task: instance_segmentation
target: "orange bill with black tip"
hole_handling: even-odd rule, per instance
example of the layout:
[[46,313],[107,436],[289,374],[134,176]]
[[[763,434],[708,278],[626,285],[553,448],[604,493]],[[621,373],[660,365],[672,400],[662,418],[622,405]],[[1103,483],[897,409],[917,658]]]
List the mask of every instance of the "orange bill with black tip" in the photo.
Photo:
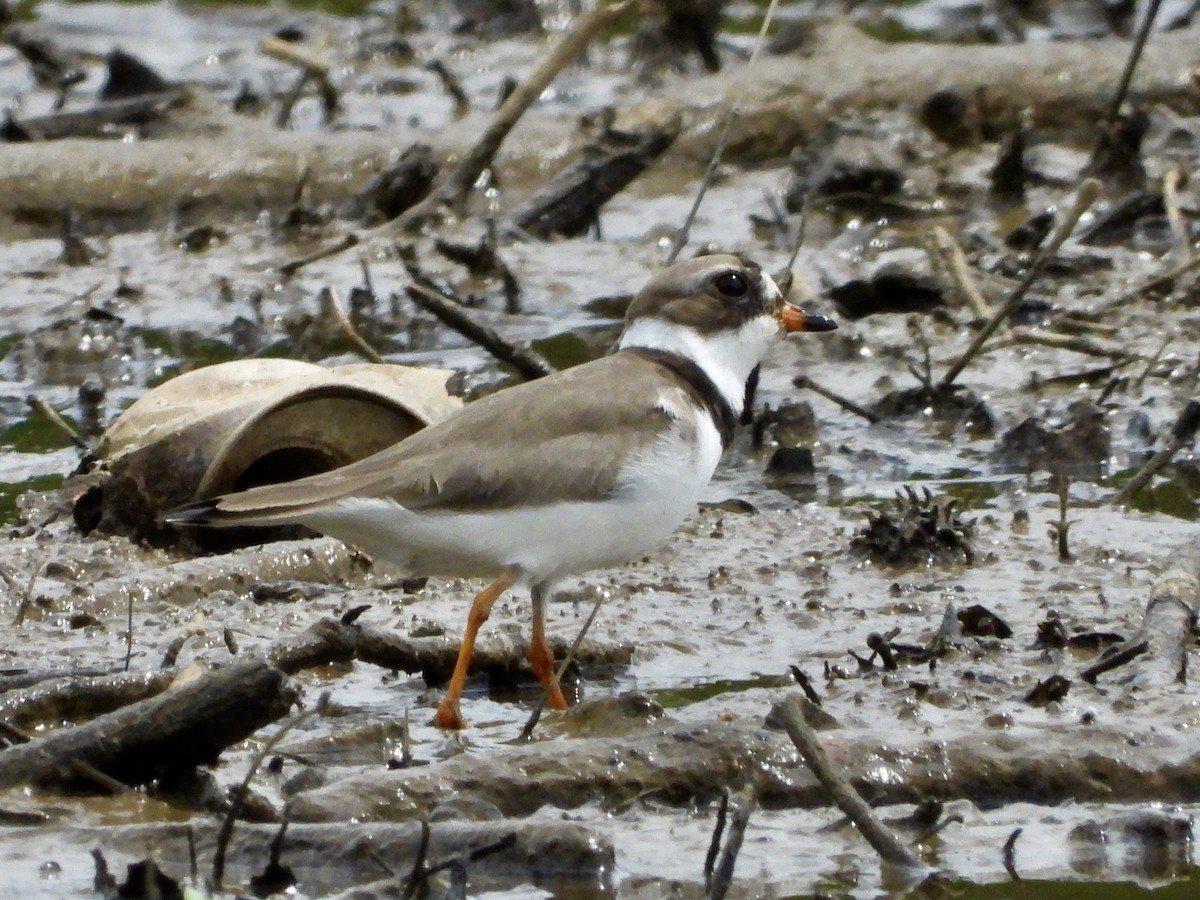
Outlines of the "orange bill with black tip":
[[835,330],[837,326],[836,322],[828,317],[807,313],[799,307],[785,303],[779,311],[778,316],[780,322],[786,332],[821,332]]

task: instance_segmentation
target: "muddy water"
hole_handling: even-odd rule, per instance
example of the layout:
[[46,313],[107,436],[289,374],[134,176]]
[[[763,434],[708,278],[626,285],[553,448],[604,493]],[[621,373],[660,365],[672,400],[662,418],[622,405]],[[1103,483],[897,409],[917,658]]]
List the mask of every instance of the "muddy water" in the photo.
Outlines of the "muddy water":
[[[700,896],[718,793],[759,777],[767,787],[745,835],[733,890],[737,896],[878,895],[899,886],[852,830],[839,828],[767,711],[795,687],[792,665],[811,676],[836,727],[822,733],[831,754],[888,818],[907,814],[922,795],[942,798],[958,821],[921,845],[925,860],[984,896],[1018,896],[1000,850],[1015,827],[1023,829],[1012,860],[1032,896],[1049,896],[1047,882],[1090,882],[1089,892],[1136,897],[1140,885],[1189,890],[1190,841],[1151,837],[1123,820],[1187,822],[1199,797],[1186,787],[1198,714],[1194,690],[1152,659],[1087,683],[1078,677],[1098,651],[1035,647],[1038,626],[1053,612],[1069,632],[1137,633],[1157,581],[1172,568],[1196,569],[1195,500],[1186,469],[1172,470],[1128,511],[1106,502],[1194,392],[1197,327],[1190,305],[1135,303],[1099,317],[1103,337],[1138,355],[1103,412],[1112,446],[1092,465],[1070,470],[1070,561],[1046,534],[1060,507],[1044,470],[995,458],[997,442],[925,411],[873,425],[791,383],[800,372],[864,405],[915,382],[908,364],[922,365],[915,323],[896,313],[843,321],[837,334],[790,339],[764,367],[760,404],[806,399],[816,412],[815,479],[779,479],[764,472],[779,431],[769,428],[764,449],[741,433],[695,516],[652,558],[574,580],[549,608],[549,631],[569,642],[598,598],[604,604],[589,637],[601,647],[634,646],[628,666],[585,666],[577,711],[544,719],[530,748],[514,743],[538,693],[529,686],[473,682],[463,705],[472,729],[450,737],[428,725],[437,694],[421,678],[364,664],[299,673],[307,705],[328,690],[334,706],[285,738],[282,771],[260,774],[254,788],[299,823],[502,817],[522,828],[568,822],[613,861],[552,854],[557,880],[534,887],[535,872],[480,873],[496,896]],[[287,544],[192,561],[111,537],[80,538],[54,495],[37,495],[72,470],[79,455],[24,406],[30,392],[76,418],[76,389],[90,375],[104,379],[109,417],[173,372],[256,352],[347,362],[346,348],[302,330],[327,285],[346,295],[368,269],[380,298],[369,334],[389,360],[456,367],[469,394],[511,378],[475,347],[389,295],[405,285],[404,269],[385,243],[309,265],[285,281],[274,267],[340,234],[339,204],[322,198],[327,223],[298,236],[282,234],[276,205],[247,214],[245,196],[196,211],[182,205],[80,224],[98,259],[83,267],[63,264],[52,224],[13,217],[0,250],[0,413],[4,427],[0,503],[10,535],[0,549],[8,590],[0,599],[0,621],[23,620],[0,649],[0,668],[16,671],[124,668],[127,615],[132,614],[131,670],[154,672],[175,639],[186,636],[178,666],[228,661],[227,629],[242,654],[263,652],[321,619],[369,603],[364,623],[401,634],[433,634],[452,644],[477,583],[436,580],[413,594],[326,539]],[[39,4],[39,22],[91,59],[117,44],[224,103],[246,78],[258,89],[294,76],[252,49],[268,30],[299,22],[336,61],[346,100],[337,128],[382,147],[377,128],[454,129],[453,105],[423,68],[387,60],[370,50],[387,30],[384,15],[342,20],[277,10],[204,12],[171,4],[78,6]],[[653,271],[694,196],[700,170],[676,165],[652,171],[604,209],[603,240],[505,241],[501,251],[524,288],[520,314],[489,298],[476,313],[515,341],[533,341],[562,364],[604,351],[626,295]],[[854,127],[896,137],[912,158],[942,167],[932,217],[897,223],[878,215],[815,212],[796,272],[818,294],[811,307],[833,314],[827,289],[892,262],[927,270],[915,238],[937,221],[983,235],[972,262],[994,304],[1007,288],[997,236],[1028,212],[1064,203],[1065,183],[1086,157],[1077,141],[1038,147],[1051,178],[1031,185],[1024,208],[1001,219],[984,199],[994,141],[948,154],[900,111],[849,113]],[[115,870],[151,852],[177,875],[186,871],[185,843],[166,826],[186,820],[210,836],[214,818],[140,792],[95,800],[16,793],[0,795],[0,808],[49,817],[40,826],[0,826],[0,895],[77,896],[91,889],[91,846],[104,847]],[[1082,374],[1107,360],[1011,341],[990,351],[962,377],[991,408],[1000,435],[1031,415],[1064,422],[1072,401],[1100,396]],[[974,519],[974,563],[892,569],[849,552],[867,517],[910,483],[961,501]],[[782,266],[787,244],[761,223],[791,178],[783,158],[751,168],[725,167],[695,221],[693,245],[717,241]],[[1170,247],[1149,237],[1109,248],[1067,244],[1061,268],[1038,285],[1038,296],[1086,312],[1168,266]],[[450,35],[446,13],[430,12],[422,54],[447,57],[484,107],[510,67],[528,68],[542,50],[536,41],[478,42]],[[982,604],[1011,627],[1011,638],[961,638],[935,665],[859,668],[870,634],[897,631],[897,642],[927,645],[953,609]],[[589,69],[570,70],[530,115],[560,122],[646,89],[629,85],[620,43],[594,51]],[[919,322],[937,375],[967,345],[969,313],[957,307]],[[525,596],[498,602],[480,648],[519,654],[529,614]],[[44,113],[53,101],[6,49],[0,60],[0,90],[20,96],[23,115]],[[554,169],[572,143],[524,144],[515,134],[513,173]],[[237,783],[266,734],[226,752],[214,774],[222,787]],[[299,886],[319,897],[369,876],[331,866]],[[1024,699],[1038,682],[1058,673],[1073,679],[1067,696],[1040,707]],[[480,202],[503,213],[533,186],[516,173]],[[1163,112],[1152,122],[1150,147],[1164,147],[1194,120]],[[295,133],[334,140],[307,99],[296,107]],[[262,865],[247,839],[227,881],[243,885]],[[200,253],[183,249],[183,236],[199,223],[218,226],[218,237]],[[417,768],[391,771],[406,725]],[[467,281],[421,243],[422,261],[447,280]],[[37,732],[68,724],[52,707]],[[239,141],[228,116],[212,116],[214,127]],[[1120,785],[1093,774],[1126,764]],[[1053,771],[1086,784],[1059,791]],[[1044,388],[1034,379],[1082,373]],[[370,165],[345,176],[358,185]]]

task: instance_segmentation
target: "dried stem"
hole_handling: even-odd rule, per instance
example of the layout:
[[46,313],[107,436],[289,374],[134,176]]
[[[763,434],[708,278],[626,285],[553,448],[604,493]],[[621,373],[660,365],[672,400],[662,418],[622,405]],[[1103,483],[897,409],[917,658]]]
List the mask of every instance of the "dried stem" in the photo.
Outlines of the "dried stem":
[[336,320],[357,353],[369,362],[374,363],[384,363],[383,358],[361,335],[354,326],[342,305],[338,293],[332,289],[329,289],[329,296],[330,306]]
[[1050,239],[1043,245],[1030,265],[1021,281],[1014,289],[1004,304],[976,335],[969,347],[950,368],[938,386],[942,389],[948,388],[979,353],[986,342],[995,332],[1018,308],[1047,261],[1056,253],[1073,231],[1080,218],[1099,196],[1099,183],[1093,179],[1086,179],[1080,185],[1071,208]]

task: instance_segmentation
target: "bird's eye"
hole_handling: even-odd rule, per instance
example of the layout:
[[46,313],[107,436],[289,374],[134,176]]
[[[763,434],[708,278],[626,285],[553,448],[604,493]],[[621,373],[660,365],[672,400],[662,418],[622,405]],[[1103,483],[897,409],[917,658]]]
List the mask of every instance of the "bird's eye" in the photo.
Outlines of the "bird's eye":
[[715,278],[714,285],[718,292],[725,296],[733,298],[741,298],[749,292],[749,283],[746,277],[740,273],[734,272],[725,272]]

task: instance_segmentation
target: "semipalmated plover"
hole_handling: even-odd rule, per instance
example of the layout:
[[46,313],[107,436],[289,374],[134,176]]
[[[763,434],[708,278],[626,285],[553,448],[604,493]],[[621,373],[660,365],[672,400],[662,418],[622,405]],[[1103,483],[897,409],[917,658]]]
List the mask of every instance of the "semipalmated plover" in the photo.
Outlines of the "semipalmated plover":
[[174,523],[221,526],[301,524],[421,575],[484,576],[494,579],[474,600],[452,678],[433,722],[441,728],[463,728],[459,703],[476,636],[497,598],[514,583],[530,586],[533,612],[530,660],[553,708],[565,709],[544,630],[545,605],[554,585],[565,576],[625,562],[660,546],[695,507],[742,412],[748,376],[783,332],[831,330],[835,323],[785,303],[776,282],[755,263],[738,255],[709,255],[678,264],[654,276],[630,304],[617,350],[612,355],[487,396],[387,449],[342,468],[295,481],[259,487],[183,507],[164,517]]

